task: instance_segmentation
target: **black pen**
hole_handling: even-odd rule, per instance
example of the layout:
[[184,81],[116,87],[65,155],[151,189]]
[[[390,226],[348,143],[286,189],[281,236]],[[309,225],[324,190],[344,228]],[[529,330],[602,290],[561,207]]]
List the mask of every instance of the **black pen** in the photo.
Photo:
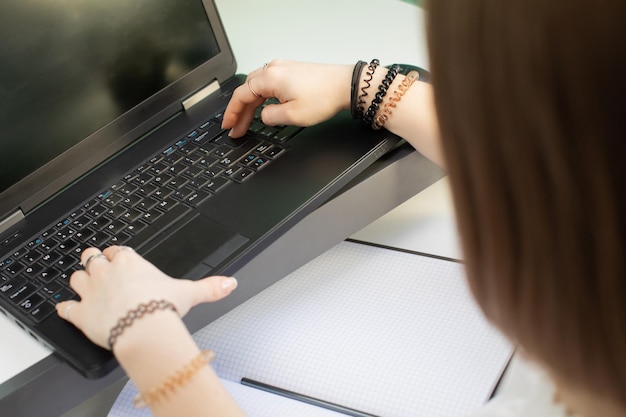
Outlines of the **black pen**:
[[355,417],[378,417],[378,416],[329,402],[273,386],[246,378],[241,378],[241,384],[243,385],[255,388],[278,395],[323,408],[340,413]]

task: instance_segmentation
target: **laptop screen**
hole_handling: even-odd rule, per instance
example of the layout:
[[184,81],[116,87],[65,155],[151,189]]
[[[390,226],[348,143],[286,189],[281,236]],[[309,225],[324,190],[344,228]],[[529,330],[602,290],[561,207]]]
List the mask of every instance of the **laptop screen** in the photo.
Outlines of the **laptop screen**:
[[220,49],[210,26],[201,0],[186,1],[174,0],[110,0],[104,1],[82,0],[66,0],[54,1],[23,0],[3,2],[0,16],[0,157],[0,193],[118,117],[219,53]]

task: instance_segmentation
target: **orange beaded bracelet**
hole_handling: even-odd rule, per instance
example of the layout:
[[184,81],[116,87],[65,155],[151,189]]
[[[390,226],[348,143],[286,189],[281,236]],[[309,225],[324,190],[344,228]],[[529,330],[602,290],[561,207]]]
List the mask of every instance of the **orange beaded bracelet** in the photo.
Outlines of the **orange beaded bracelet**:
[[215,357],[215,353],[210,350],[204,350],[179,370],[167,378],[160,384],[156,387],[142,394],[138,394],[133,401],[133,405],[137,408],[149,407],[165,398],[174,392],[184,384],[188,382],[200,369],[212,362]]

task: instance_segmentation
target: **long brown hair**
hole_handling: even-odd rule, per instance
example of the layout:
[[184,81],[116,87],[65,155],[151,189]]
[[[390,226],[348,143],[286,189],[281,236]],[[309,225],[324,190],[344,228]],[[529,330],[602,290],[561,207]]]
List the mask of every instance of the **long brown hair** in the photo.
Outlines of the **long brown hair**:
[[561,379],[595,395],[610,399],[626,409],[626,22],[626,0],[432,0],[428,5],[428,34],[435,100],[470,285],[485,315],[526,351]]

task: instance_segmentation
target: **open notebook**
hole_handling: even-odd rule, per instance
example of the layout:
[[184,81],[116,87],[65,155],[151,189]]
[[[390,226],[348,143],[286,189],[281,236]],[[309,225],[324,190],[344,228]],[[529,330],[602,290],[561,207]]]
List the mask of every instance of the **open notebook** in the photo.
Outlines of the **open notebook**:
[[[352,240],[341,243],[195,334],[195,338],[200,347],[214,350],[218,356],[212,365],[232,394],[250,416],[339,416],[343,414],[239,384],[243,377],[357,411],[362,415],[443,417],[464,416],[479,407],[490,397],[513,351],[512,347],[482,316],[467,287],[462,265],[458,262],[364,244]],[[129,417],[150,416],[148,409],[133,409],[132,398],[138,393],[130,382],[124,389],[110,412],[109,417]]]

